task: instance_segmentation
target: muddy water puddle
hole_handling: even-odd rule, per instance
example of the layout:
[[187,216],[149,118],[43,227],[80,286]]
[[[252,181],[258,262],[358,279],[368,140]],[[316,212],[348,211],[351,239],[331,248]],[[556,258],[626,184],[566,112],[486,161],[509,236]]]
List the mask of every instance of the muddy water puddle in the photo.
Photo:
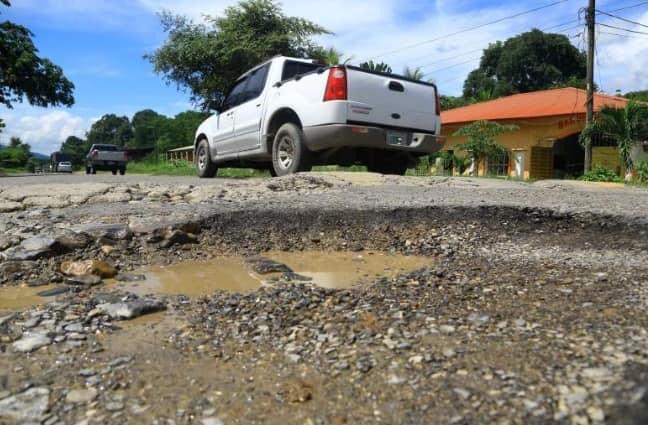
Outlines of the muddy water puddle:
[[42,297],[37,294],[45,291],[53,289],[57,286],[52,285],[33,287],[23,285],[21,286],[16,286],[0,287],[0,312],[4,310],[13,311],[20,310],[37,305],[47,303],[53,299],[49,297]]
[[221,257],[203,262],[185,262],[173,265],[153,267],[138,271],[146,277],[144,281],[111,284],[128,291],[143,295],[152,293],[165,294],[183,294],[189,296],[209,295],[217,289],[236,292],[249,292],[282,276],[296,282],[309,281],[320,286],[330,288],[349,288],[359,284],[370,282],[380,276],[390,277],[405,272],[412,271],[430,264],[430,258],[374,252],[351,253],[347,252],[277,252],[264,253],[262,257],[281,265],[285,265],[294,272],[286,275],[279,272],[272,272],[263,274],[255,272],[249,261],[241,257]]

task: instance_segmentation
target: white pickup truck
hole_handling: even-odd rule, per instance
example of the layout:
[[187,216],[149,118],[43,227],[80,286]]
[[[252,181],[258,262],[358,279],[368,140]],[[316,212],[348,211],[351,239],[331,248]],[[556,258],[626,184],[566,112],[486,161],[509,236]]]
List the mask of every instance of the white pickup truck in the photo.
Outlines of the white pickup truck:
[[199,177],[214,177],[219,167],[238,166],[269,170],[275,176],[310,170],[313,165],[340,165],[365,164],[369,170],[386,174],[404,174],[408,166],[413,164],[418,156],[434,153],[442,147],[439,98],[437,87],[431,83],[413,80],[397,75],[374,72],[352,66],[325,66],[310,60],[281,57],[276,57],[244,73],[234,84],[222,103],[213,109],[218,111],[201,124],[197,131],[194,145],[196,169]]

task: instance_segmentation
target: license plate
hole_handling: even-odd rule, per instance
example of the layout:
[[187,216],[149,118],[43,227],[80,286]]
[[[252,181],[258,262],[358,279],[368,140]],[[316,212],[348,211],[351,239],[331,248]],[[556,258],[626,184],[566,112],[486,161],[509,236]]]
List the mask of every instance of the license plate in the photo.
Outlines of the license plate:
[[408,133],[404,132],[396,131],[387,131],[387,144],[397,146],[404,146],[408,145]]
[[114,161],[107,161],[107,165],[114,165]]

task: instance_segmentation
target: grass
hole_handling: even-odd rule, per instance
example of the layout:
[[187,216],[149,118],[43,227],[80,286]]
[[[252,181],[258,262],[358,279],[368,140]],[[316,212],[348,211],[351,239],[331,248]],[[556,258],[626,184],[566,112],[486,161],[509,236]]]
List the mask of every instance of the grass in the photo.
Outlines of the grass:
[[[127,172],[137,174],[159,175],[172,176],[196,176],[196,171],[193,163],[188,161],[179,160],[175,161],[158,161],[160,162],[147,161],[133,162],[128,164]],[[246,168],[223,168],[218,170],[218,177],[239,178],[264,177],[270,177],[270,172]]]

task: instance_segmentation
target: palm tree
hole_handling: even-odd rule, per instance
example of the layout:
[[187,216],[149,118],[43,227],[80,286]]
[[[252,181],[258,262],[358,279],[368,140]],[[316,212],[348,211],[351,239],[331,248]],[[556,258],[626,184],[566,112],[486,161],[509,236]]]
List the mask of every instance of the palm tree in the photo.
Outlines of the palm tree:
[[378,63],[374,63],[371,59],[370,61],[360,64],[360,67],[368,70],[373,71],[385,73],[392,73],[392,68],[387,64],[383,62]]
[[333,66],[348,63],[353,57],[349,57],[343,60],[344,54],[338,50],[333,47],[329,47],[328,49],[324,49],[318,54],[319,58],[327,64]]
[[616,108],[608,106],[602,108],[597,114],[593,123],[584,129],[580,137],[581,144],[587,143],[595,133],[602,134],[608,136],[616,142],[618,148],[619,156],[626,169],[627,177],[632,175],[634,164],[631,155],[633,148],[639,144],[643,139],[648,137],[648,106],[631,100],[622,108]]
[[424,75],[424,74],[420,68],[411,68],[407,66],[406,66],[403,71],[403,75],[407,78],[418,81],[423,79]]

